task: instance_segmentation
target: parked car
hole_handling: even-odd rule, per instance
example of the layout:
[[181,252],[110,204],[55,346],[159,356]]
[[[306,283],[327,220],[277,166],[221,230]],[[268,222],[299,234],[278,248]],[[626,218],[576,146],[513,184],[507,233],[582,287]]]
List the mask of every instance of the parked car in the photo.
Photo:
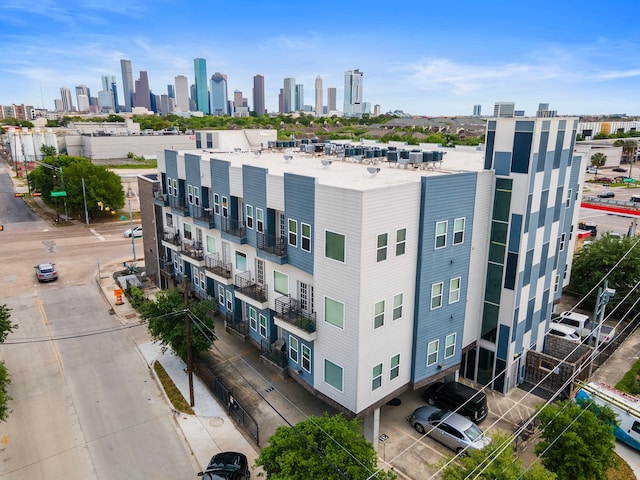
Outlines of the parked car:
[[598,172],[598,169],[595,167],[591,166],[587,166],[586,171],[586,173],[595,174],[599,173]]
[[[565,311],[558,314],[552,314],[551,322],[562,324],[573,328],[582,339],[590,339],[590,337],[595,336],[591,328],[592,324],[591,318],[587,315],[569,311]],[[602,325],[600,332],[600,342],[607,343],[611,341],[616,334],[615,328],[607,325]]]
[[599,198],[613,198],[615,197],[615,193],[611,190],[606,190],[602,192],[601,192],[596,196]]
[[137,226],[132,229],[127,229],[123,234],[124,237],[128,238],[132,237],[132,233],[134,238],[137,238],[142,237],[143,232],[142,230],[142,226]]
[[625,173],[627,170],[621,167],[617,167],[612,169],[614,172],[618,172]]
[[58,278],[58,274],[54,264],[50,263],[42,263],[35,266],[35,270],[38,281],[42,283],[43,282],[54,281]]
[[223,452],[213,456],[209,462],[205,470],[198,473],[197,475],[202,477],[206,480],[222,480],[226,479],[233,480],[246,480],[250,479],[250,473],[247,458],[244,454],[236,452]]
[[565,339],[574,343],[581,343],[581,338],[574,328],[559,323],[551,322],[549,328],[548,334],[560,337]]
[[455,382],[437,382],[431,385],[425,390],[424,397],[426,402],[430,405],[434,405],[442,409],[453,410],[475,422],[480,422],[488,415],[487,399],[485,394],[473,388],[461,383]]
[[602,183],[613,183],[614,181],[612,178],[608,177],[600,177],[595,181]]
[[617,176],[613,178],[616,183],[630,182],[634,181],[631,177],[625,176]]
[[581,230],[583,230],[590,231],[592,237],[596,237],[597,235],[597,225],[584,223],[585,222],[580,222],[577,227]]
[[426,434],[451,449],[459,453],[469,449],[480,450],[489,444],[490,440],[479,427],[467,418],[455,413],[432,406],[424,406],[416,409],[407,419],[416,431],[422,435]]
[[633,203],[640,203],[640,195],[631,195],[629,201]]

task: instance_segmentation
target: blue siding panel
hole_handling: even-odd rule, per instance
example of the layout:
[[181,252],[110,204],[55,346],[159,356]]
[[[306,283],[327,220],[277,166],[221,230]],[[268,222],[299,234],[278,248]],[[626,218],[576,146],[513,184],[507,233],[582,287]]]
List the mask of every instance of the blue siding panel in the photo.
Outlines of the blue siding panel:
[[506,360],[508,352],[510,329],[507,325],[500,325],[498,339],[496,354],[497,358],[504,360]]
[[[287,245],[287,251],[288,263],[308,273],[313,274],[313,247],[315,204],[315,178],[294,174],[284,173],[285,207],[285,215],[287,219],[297,220],[298,226],[297,246]],[[302,250],[301,237],[301,223],[305,223],[311,226],[311,252],[306,252]]]
[[[243,218],[245,218],[247,243],[255,248],[257,245],[257,234],[255,216],[256,208],[261,208],[265,214],[267,209],[266,190],[266,177],[268,170],[264,168],[246,165],[243,165],[242,169],[244,202],[244,207]],[[248,205],[253,207],[253,227],[249,229],[249,225],[246,221],[246,208]]]

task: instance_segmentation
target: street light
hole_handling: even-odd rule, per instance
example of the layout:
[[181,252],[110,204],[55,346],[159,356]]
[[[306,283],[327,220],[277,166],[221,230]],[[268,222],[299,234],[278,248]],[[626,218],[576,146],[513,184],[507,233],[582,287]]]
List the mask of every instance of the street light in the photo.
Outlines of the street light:
[[[591,355],[589,367],[588,378],[591,377],[593,369],[593,363],[594,359],[597,354],[600,341],[600,334],[604,318],[605,308],[609,301],[615,295],[616,290],[608,287],[608,281],[604,280],[603,287],[599,287],[597,300],[592,319],[591,329],[592,333],[592,337],[595,336],[595,340],[594,349]],[[596,325],[596,320],[597,322],[597,328]]]

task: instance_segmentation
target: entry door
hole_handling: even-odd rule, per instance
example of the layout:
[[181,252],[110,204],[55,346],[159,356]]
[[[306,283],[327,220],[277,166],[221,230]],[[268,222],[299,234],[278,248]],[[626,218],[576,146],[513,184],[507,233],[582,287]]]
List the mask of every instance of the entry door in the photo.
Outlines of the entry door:
[[305,283],[299,282],[298,287],[298,298],[300,303],[300,307],[301,311],[308,313],[313,313],[314,309],[313,300],[313,286]]
[[228,263],[232,263],[231,255],[231,251],[230,244],[227,242],[222,242],[223,263],[227,264]]

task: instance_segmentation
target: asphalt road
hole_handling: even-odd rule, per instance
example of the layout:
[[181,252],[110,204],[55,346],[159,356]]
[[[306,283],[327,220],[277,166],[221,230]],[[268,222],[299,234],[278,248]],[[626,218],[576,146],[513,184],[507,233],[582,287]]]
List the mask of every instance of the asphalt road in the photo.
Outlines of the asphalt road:
[[[0,234],[0,303],[11,307],[12,321],[20,326],[0,348],[0,359],[4,360],[11,375],[11,413],[7,422],[0,424],[0,477],[4,479],[110,479],[133,478],[172,479],[194,477],[198,469],[179,432],[172,413],[135,343],[147,335],[143,326],[124,329],[116,316],[110,314],[109,306],[96,285],[100,265],[131,260],[131,241],[121,236],[128,224],[56,226],[42,220],[32,214],[21,199],[14,198],[4,164],[0,168],[0,206],[12,204],[10,209],[0,208],[0,220],[5,228]],[[50,261],[56,264],[60,277],[57,281],[45,284],[37,283],[33,266],[41,261]]]

